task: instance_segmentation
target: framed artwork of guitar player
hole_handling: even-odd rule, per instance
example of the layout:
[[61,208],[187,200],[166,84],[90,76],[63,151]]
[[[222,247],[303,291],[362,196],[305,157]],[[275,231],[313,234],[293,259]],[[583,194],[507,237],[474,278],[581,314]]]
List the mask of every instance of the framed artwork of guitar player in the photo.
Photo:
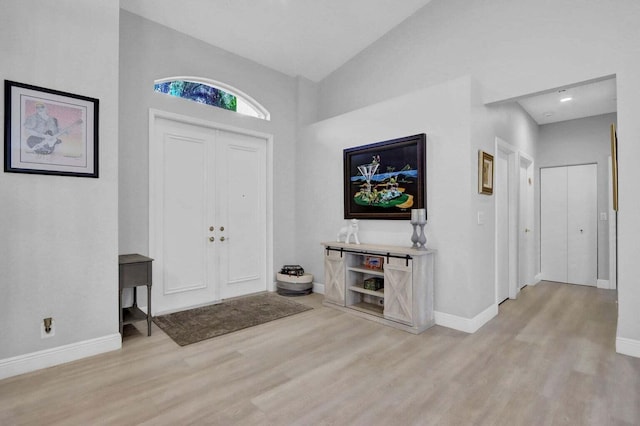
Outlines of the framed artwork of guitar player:
[[87,177],[98,178],[98,114],[99,100],[93,98],[30,85],[11,81],[5,80],[5,172]]

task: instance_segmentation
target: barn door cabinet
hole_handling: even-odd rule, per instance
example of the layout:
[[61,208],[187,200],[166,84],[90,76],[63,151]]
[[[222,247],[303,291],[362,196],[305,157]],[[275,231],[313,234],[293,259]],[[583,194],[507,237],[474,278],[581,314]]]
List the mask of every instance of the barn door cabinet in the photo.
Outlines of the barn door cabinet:
[[[418,250],[407,247],[365,244],[358,245],[335,242],[324,242],[325,290],[324,305],[416,334],[420,333],[434,324],[434,309],[433,250]],[[375,282],[384,282],[384,287],[376,289]]]

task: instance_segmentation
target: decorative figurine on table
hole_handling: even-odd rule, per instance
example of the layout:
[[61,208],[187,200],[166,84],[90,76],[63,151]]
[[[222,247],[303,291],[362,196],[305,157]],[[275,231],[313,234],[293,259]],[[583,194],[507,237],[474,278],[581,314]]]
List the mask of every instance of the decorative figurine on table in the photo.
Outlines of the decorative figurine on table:
[[337,235],[337,241],[340,242],[342,238],[344,238],[344,242],[348,244],[352,236],[356,244],[360,244],[358,237],[358,232],[359,228],[357,219],[352,219],[348,225],[340,229]]

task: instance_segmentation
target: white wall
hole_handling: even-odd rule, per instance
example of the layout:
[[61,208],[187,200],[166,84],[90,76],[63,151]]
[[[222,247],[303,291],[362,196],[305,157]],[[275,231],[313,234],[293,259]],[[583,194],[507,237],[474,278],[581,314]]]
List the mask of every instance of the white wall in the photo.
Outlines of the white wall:
[[[461,78],[382,102],[310,125],[302,130],[297,152],[297,215],[296,252],[300,263],[313,274],[317,283],[324,283],[321,241],[333,241],[339,228],[345,224],[343,212],[343,149],[419,133],[427,133],[427,246],[437,250],[435,261],[435,311],[466,319],[472,319],[495,304],[494,249],[494,197],[478,194],[478,149],[493,153],[496,136],[517,140],[520,148],[535,153],[537,126],[524,110],[516,104],[487,107],[482,104],[482,88],[469,78]],[[362,220],[360,224],[360,242],[409,246],[412,229],[407,221]],[[484,225],[477,222],[478,211],[485,215]]]
[[[49,2],[30,0],[3,1],[0,17],[0,78],[87,96],[99,99],[99,179],[71,177],[0,173],[0,286],[2,292],[0,306],[0,377],[68,360],[75,356],[66,354],[65,349],[84,344],[88,354],[121,347],[118,329],[117,203],[118,53],[118,3],[107,0],[92,1],[68,0]],[[40,326],[44,317],[53,317],[56,327],[55,336],[45,339],[40,337]],[[99,349],[90,345],[97,339],[106,344]],[[47,354],[59,347],[54,362]]]
[[[297,152],[296,171],[297,176],[296,199],[297,223],[296,246],[297,260],[315,276],[315,282],[324,282],[322,241],[333,241],[339,228],[345,224],[343,212],[343,149],[419,133],[427,133],[427,208],[428,222],[425,230],[428,242],[427,246],[438,250],[435,258],[436,294],[435,304],[436,310],[467,318],[475,315],[473,303],[465,295],[470,287],[483,284],[472,280],[468,266],[470,239],[470,201],[477,184],[474,180],[476,169],[469,167],[470,109],[471,92],[469,79],[461,79],[382,102],[372,106],[313,124],[302,130]],[[412,229],[408,221],[361,220],[360,225],[360,242],[409,246]]]
[[[544,167],[597,163],[598,173],[598,201],[598,215],[602,212],[608,215],[608,205],[610,193],[608,186],[608,158],[611,154],[610,141],[610,125],[616,123],[616,114],[614,113],[550,124],[540,126],[536,174],[539,180],[539,168]],[[608,220],[604,221],[598,218],[598,279],[609,280],[609,245]],[[536,198],[539,206],[539,186]]]
[[[521,152],[535,159],[537,149],[538,125],[520,105],[515,102],[509,102],[488,106],[482,104],[483,88],[478,84],[474,84],[472,102],[471,159],[473,168],[477,171],[477,151],[482,150],[496,156],[495,147],[496,136]],[[493,285],[495,281],[495,219],[495,195],[490,196],[478,194],[477,190],[472,200],[472,227],[475,231],[475,236],[472,240],[472,252],[470,268],[475,276],[486,277]],[[484,297],[476,296],[475,301],[479,308],[487,305],[486,294],[490,294],[494,298],[490,301],[495,303],[495,286],[485,292]],[[477,213],[482,213],[484,217],[484,225],[477,225]],[[530,264],[536,264],[537,250],[532,250]],[[477,188],[477,175],[473,175],[473,180]]]
[[[321,82],[319,117],[325,118],[376,103],[394,94],[401,95],[463,75],[470,75],[486,88],[483,98],[486,103],[509,99],[599,77],[616,75],[618,102],[619,170],[620,209],[618,216],[618,273],[619,293],[618,350],[640,356],[640,316],[635,314],[640,303],[640,263],[636,259],[640,249],[640,193],[633,188],[640,179],[640,170],[633,164],[640,152],[640,119],[640,58],[636,41],[640,39],[640,3],[634,0],[577,2],[570,0],[559,0],[542,4],[535,0],[492,0],[477,2],[458,0],[433,0],[410,18],[367,48]],[[626,349],[620,347],[621,338],[623,342]]]
[[486,111],[493,133],[498,137],[529,156],[535,158],[537,157],[539,134],[539,126],[531,116],[516,102],[504,102],[506,103],[494,104],[487,107]]
[[[278,271],[282,264],[293,263],[294,227],[294,204],[292,200],[295,181],[293,165],[295,158],[296,107],[300,101],[296,98],[298,83],[295,79],[125,11],[121,11],[120,36],[120,94],[119,217],[120,225],[119,248],[121,253],[137,252],[148,254],[148,177],[149,109],[153,108],[274,135],[274,269]],[[154,80],[172,76],[193,76],[213,79],[233,86],[253,97],[271,112],[271,122],[153,92]]]
[[494,0],[470,2],[465,0],[433,0],[401,24],[375,42],[321,82],[320,118],[325,118],[383,100],[393,94],[398,95],[465,75],[471,75],[485,87],[484,101],[489,102],[507,99],[593,78],[614,74],[626,56],[636,48],[636,42],[640,36],[640,29],[636,24],[640,15],[640,5],[634,0],[582,2],[578,7],[574,0],[559,0],[542,4],[536,0]]
[[305,126],[317,121],[318,117],[318,84],[300,76],[296,78],[297,84],[297,130],[301,129]]
[[640,78],[640,67],[637,51],[634,56],[627,57],[623,72],[617,74],[618,114],[618,168],[619,196],[618,225],[618,326],[616,351],[635,356],[640,358],[640,316],[637,311],[640,304],[640,263],[637,258],[640,250],[640,192],[636,189],[640,178],[640,169],[637,164],[637,160],[640,156],[640,119]]

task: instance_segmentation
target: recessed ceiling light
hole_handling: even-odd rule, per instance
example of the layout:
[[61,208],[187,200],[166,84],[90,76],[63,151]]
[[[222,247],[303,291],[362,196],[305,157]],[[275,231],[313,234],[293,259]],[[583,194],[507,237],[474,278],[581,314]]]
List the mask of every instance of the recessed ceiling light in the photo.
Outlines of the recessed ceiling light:
[[572,97],[563,97],[565,98],[561,98],[560,101],[561,102],[567,102],[572,100]]

